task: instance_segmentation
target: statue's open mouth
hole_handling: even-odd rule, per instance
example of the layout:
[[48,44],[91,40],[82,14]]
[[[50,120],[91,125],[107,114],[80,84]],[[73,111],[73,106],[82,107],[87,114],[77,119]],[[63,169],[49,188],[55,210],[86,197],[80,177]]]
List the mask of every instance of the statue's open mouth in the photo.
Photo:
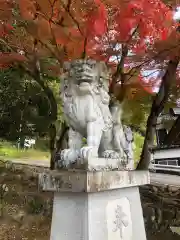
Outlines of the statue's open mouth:
[[83,85],[90,84],[92,82],[89,80],[78,80],[78,85]]

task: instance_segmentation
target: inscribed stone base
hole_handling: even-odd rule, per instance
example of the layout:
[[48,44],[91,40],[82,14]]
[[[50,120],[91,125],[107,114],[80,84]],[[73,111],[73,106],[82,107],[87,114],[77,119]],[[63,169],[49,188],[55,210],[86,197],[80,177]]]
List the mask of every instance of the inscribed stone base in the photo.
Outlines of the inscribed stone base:
[[138,187],[133,187],[131,188],[126,188],[95,193],[55,193],[54,200],[51,231],[51,240],[123,240],[146,240],[146,236],[144,226],[143,217]]
[[52,219],[51,234],[50,240],[146,240],[141,204],[138,186],[149,183],[149,173],[146,171],[135,171],[129,172],[125,171],[91,172],[66,171],[64,172],[51,172],[40,176],[40,186],[43,191],[54,191],[54,198]]

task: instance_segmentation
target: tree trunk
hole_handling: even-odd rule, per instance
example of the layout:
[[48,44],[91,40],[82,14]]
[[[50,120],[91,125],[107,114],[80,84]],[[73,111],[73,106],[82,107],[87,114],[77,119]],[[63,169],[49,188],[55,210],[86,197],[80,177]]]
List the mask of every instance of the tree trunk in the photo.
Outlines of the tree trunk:
[[49,87],[44,81],[41,77],[40,73],[38,70],[33,73],[27,70],[26,71],[40,86],[42,88],[48,99],[50,104],[50,109],[51,107],[49,114],[49,118],[51,122],[51,124],[49,128],[49,136],[50,138],[49,143],[49,147],[51,155],[50,160],[50,168],[53,169],[54,169],[54,157],[56,138],[56,129],[55,122],[57,119],[57,112],[58,114],[57,104],[56,100],[52,91]]
[[173,80],[175,78],[176,72],[177,67],[180,59],[178,56],[174,60],[170,60],[168,64],[166,72],[162,79],[161,85],[159,91],[156,95],[153,101],[151,110],[147,121],[147,125],[145,138],[142,152],[139,164],[138,165],[137,169],[141,170],[144,169],[148,169],[151,155],[150,154],[150,147],[153,145],[155,133],[155,128],[159,114],[163,111],[165,103],[167,102],[169,95],[170,88]]
[[49,141],[50,155],[51,153],[50,158],[50,169],[53,170],[55,165],[54,158],[55,145],[56,137],[56,128],[55,124],[51,124],[49,128],[49,137],[50,137]]
[[51,122],[51,124],[49,128],[49,134],[50,138],[49,142],[51,157],[51,161],[50,159],[51,165],[51,169],[53,169],[54,165],[53,161],[54,157],[55,148],[56,136],[56,129],[55,122],[57,119],[57,115],[58,111],[57,107],[57,103],[52,90],[49,87],[42,78],[41,76],[39,64],[35,57],[34,61],[35,65],[34,66],[34,71],[31,71],[23,65],[19,65],[19,68],[22,69],[30,76],[36,81],[43,90],[47,97],[49,101],[51,110],[50,109],[49,115],[49,119]]
[[44,92],[46,95],[49,101],[51,108],[51,109],[49,116],[51,120],[52,118],[52,121],[56,121],[57,119],[57,104],[56,100],[52,91],[49,87],[40,77],[41,76],[37,77],[36,75],[36,78],[34,78],[44,91]]
[[57,104],[56,100],[52,91],[49,87],[49,86],[45,84],[43,80],[39,77],[36,79],[39,85],[41,86],[45,93],[49,101],[51,108],[50,112],[49,117],[52,123],[51,124],[49,128],[49,134],[50,140],[49,138],[50,152],[50,169],[53,170],[55,166],[55,158],[56,146],[55,148],[56,142],[56,127],[55,122],[57,119],[57,112],[58,112],[57,108]]
[[[55,169],[55,165],[56,157],[57,153],[59,153],[61,149],[62,150],[69,147],[67,145],[68,142],[67,137],[68,139],[67,132],[68,134],[68,129],[69,129],[65,122],[63,122],[61,126],[61,130],[60,131],[58,140],[56,142],[56,137],[57,135],[56,130],[55,128],[53,132],[54,132],[53,136],[51,136],[50,141],[51,158],[50,161],[50,168],[51,170]],[[52,125],[51,127],[53,127]]]
[[59,137],[56,143],[56,152],[58,152],[63,149],[68,148],[67,143],[68,145],[68,132],[69,128],[66,123],[67,122],[63,122],[61,126],[61,128],[60,132]]

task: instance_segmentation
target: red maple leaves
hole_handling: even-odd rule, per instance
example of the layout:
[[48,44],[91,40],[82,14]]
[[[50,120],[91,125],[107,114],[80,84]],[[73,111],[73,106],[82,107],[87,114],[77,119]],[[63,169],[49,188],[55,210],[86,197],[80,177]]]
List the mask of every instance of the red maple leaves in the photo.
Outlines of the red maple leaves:
[[25,58],[26,57],[17,53],[13,53],[3,52],[4,53],[0,53],[0,68],[8,68],[14,65],[14,63],[18,62],[22,62],[28,60]]
[[[128,47],[128,50],[133,56],[144,55],[149,48],[153,48],[155,42],[161,40],[167,40],[171,32],[175,27],[172,17],[172,11],[160,0],[124,0],[120,1],[114,0],[91,0],[87,1],[75,0],[67,0],[66,4],[58,0],[18,0],[15,7],[19,7],[19,14],[17,21],[24,21],[29,24],[24,25],[24,31],[28,38],[34,38],[41,43],[38,47],[47,48],[49,56],[54,57],[61,61],[78,58],[82,56],[82,51],[86,52],[87,57],[91,57],[111,63],[114,58],[120,59],[122,53],[120,46],[125,43]],[[13,29],[8,19],[0,23],[0,37],[5,38]],[[130,63],[136,59],[131,57]],[[14,57],[9,55],[13,60],[17,60]],[[23,50],[28,48],[23,45]],[[22,56],[18,59],[22,61]],[[5,59],[8,57],[5,53]],[[11,10],[8,7],[7,11]],[[113,62],[118,64],[118,61]],[[129,61],[126,67],[128,68]],[[2,2],[7,0],[0,0]],[[28,52],[28,54],[34,54]],[[1,11],[0,16],[1,19]],[[18,46],[19,49],[19,41]]]
[[[114,27],[118,34],[117,34],[120,41],[127,41],[132,33],[133,29],[137,27],[137,30],[135,43],[142,46],[142,41],[146,40],[148,42],[152,44],[157,40],[163,39],[167,38],[173,26],[172,11],[164,4],[159,0],[133,0],[121,5],[123,6],[116,10],[114,17],[115,27]],[[145,44],[143,42],[144,46],[145,48]],[[134,49],[138,49],[137,47]]]
[[102,0],[94,0],[95,5],[96,8],[90,11],[87,16],[87,22],[85,26],[86,26],[85,32],[87,37],[90,36],[100,36],[106,33],[107,29],[107,25],[108,17],[107,10],[105,6],[101,1]]
[[11,25],[8,23],[3,22],[1,23],[0,24],[0,37],[4,37],[8,35],[13,29],[12,25]]

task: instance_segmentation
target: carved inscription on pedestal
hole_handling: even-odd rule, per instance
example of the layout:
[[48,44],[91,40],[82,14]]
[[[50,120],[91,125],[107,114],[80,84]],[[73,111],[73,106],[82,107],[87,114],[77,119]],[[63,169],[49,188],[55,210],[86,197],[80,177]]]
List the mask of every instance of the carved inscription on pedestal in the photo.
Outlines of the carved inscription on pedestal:
[[125,197],[120,199],[114,200],[109,202],[106,208],[107,228],[108,236],[108,240],[131,240],[132,238],[132,224],[130,207],[130,203],[128,199],[128,198]]

